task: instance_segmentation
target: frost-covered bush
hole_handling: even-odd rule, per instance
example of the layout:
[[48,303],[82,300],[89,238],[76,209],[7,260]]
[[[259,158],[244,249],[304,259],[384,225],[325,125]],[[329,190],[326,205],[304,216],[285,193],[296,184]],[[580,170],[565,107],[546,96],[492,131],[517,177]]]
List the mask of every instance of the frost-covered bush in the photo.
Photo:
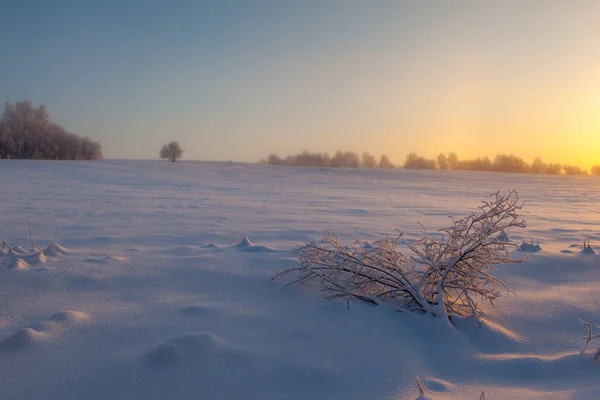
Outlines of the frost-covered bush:
[[[507,194],[493,193],[490,201],[484,201],[479,210],[462,219],[452,219],[452,225],[439,231],[442,235],[430,236],[425,232],[419,241],[411,243],[404,241],[401,233],[394,238],[388,237],[380,239],[367,246],[358,241],[352,246],[348,247],[339,242],[339,238],[329,234],[318,242],[307,243],[296,250],[300,266],[283,271],[274,277],[279,278],[294,272],[298,273],[297,278],[288,284],[316,282],[330,299],[343,298],[355,298],[374,304],[385,302],[392,304],[399,310],[418,311],[440,317],[458,316],[479,318],[481,313],[478,300],[493,302],[504,292],[511,292],[500,279],[490,274],[494,267],[504,263],[519,262],[524,260],[510,258],[509,250],[515,244],[494,239],[503,231],[507,233],[513,228],[521,228],[527,226],[519,214],[522,206],[516,191],[510,190]],[[400,244],[406,245],[411,254],[407,255],[399,249]]]

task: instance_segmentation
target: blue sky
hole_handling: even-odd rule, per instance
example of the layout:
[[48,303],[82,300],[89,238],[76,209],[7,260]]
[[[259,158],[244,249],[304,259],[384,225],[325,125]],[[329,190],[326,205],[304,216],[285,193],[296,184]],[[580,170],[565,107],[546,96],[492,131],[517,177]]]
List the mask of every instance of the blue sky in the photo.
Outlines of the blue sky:
[[493,2],[469,1],[281,1],[114,1],[12,1],[3,3],[0,15],[0,102],[27,99],[47,106],[54,119],[75,133],[90,136],[102,144],[107,158],[155,158],[161,145],[175,138],[181,142],[187,159],[255,161],[271,152],[285,154],[300,151],[366,150],[376,154],[387,153],[398,163],[410,150],[433,156],[440,151],[456,151],[462,156],[487,155],[506,150],[526,157],[543,156],[548,160],[592,164],[599,155],[581,143],[600,136],[600,22],[600,1],[513,1]]

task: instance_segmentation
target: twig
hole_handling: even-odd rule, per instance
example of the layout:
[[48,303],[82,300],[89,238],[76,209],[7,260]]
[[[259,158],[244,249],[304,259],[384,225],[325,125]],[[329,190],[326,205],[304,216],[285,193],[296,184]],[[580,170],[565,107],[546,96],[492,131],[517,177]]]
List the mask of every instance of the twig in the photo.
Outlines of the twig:
[[5,247],[10,251],[8,252],[12,252],[12,250],[8,243],[7,242],[3,240],[2,249],[4,249]]
[[417,375],[415,378],[418,390],[421,395],[425,395],[425,393],[422,385]]
[[598,333],[594,334],[592,328],[591,323],[587,322],[580,318],[578,318],[578,321],[583,325],[586,330],[586,335],[581,338],[585,340],[585,341],[584,345],[580,352],[580,354],[584,354],[587,348],[590,343],[591,342],[598,338],[600,338],[600,333]]

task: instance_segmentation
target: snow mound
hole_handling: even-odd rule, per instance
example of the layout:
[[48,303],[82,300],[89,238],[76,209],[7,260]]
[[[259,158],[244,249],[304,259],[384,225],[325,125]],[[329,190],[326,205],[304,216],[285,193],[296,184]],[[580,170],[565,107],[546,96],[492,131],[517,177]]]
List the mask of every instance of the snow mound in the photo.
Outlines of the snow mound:
[[482,328],[484,328],[484,333],[487,329],[489,335],[493,335],[497,337],[501,338],[515,342],[521,342],[522,338],[515,332],[499,324],[489,320],[482,318],[481,320],[482,324]]
[[46,333],[59,334],[66,330],[71,329],[90,319],[90,318],[86,313],[75,311],[66,310],[51,316],[46,320],[30,327],[37,331]]
[[278,252],[278,250],[270,247],[258,245],[254,245],[249,239],[250,238],[245,237],[236,245],[233,248],[243,252],[262,253],[271,253]]
[[30,347],[47,340],[60,333],[76,326],[82,322],[88,320],[89,316],[82,312],[66,310],[51,316],[46,320],[32,326],[24,328],[14,334],[0,343],[0,350],[16,350]]
[[596,254],[596,251],[590,246],[586,246],[588,247],[584,247],[581,251],[581,254]]
[[169,339],[157,347],[146,354],[145,359],[146,364],[163,367],[168,366],[176,366],[189,361],[201,362],[207,358],[218,354],[225,355],[232,352],[233,349],[226,340],[210,332],[200,332],[187,334]]
[[7,351],[14,350],[18,350],[31,347],[36,345],[48,339],[48,333],[43,332],[39,332],[32,328],[23,328],[17,332],[0,343],[0,350]]
[[47,260],[47,259],[43,252],[37,252],[29,258],[29,263],[32,264],[42,264],[48,261]]
[[205,248],[219,250],[231,250],[249,253],[277,253],[282,251],[277,249],[265,246],[256,245],[251,242],[249,238],[244,237],[240,242],[232,246],[222,246],[215,243],[210,243],[202,247]]
[[53,243],[47,247],[43,250],[43,254],[46,256],[54,256],[65,255],[69,253],[69,250],[56,243]]
[[454,317],[452,322],[455,327],[462,332],[467,335],[471,343],[475,345],[479,348],[488,351],[492,348],[494,352],[507,351],[515,351],[524,339],[515,332],[501,325],[486,318],[481,318],[481,326],[479,326],[476,320],[472,318],[458,318]]
[[17,246],[12,248],[12,252],[14,253],[21,254],[27,254],[28,252],[28,251],[24,249],[21,245],[17,245]]
[[6,269],[15,270],[25,270],[29,269],[30,265],[34,265],[46,263],[47,259],[42,252],[40,252],[29,254],[20,254],[15,252],[6,254],[7,260],[2,264],[6,266]]
[[569,245],[569,249],[563,250],[561,250],[561,253],[572,254],[572,253],[576,253],[576,250],[568,250],[571,249],[582,249],[578,252],[581,254],[587,255],[585,254],[593,255],[598,253],[592,248],[588,241],[584,241],[584,245],[577,244],[573,244]]
[[250,239],[246,237],[242,239],[235,247],[241,248],[248,247],[254,247],[253,243],[249,240]]
[[27,270],[31,264],[32,265],[45,264],[48,260],[46,256],[49,255],[44,251],[40,251],[34,248],[30,251],[25,251],[20,245],[11,250],[3,249],[0,252],[0,256],[7,259],[3,264],[6,269]]
[[542,250],[541,246],[539,244],[531,243],[533,242],[528,243],[524,241],[519,245],[518,249],[519,251],[528,252],[538,252]]
[[17,257],[10,260],[9,259],[8,265],[8,269],[15,270],[25,270],[29,269],[29,264],[22,259],[22,258]]

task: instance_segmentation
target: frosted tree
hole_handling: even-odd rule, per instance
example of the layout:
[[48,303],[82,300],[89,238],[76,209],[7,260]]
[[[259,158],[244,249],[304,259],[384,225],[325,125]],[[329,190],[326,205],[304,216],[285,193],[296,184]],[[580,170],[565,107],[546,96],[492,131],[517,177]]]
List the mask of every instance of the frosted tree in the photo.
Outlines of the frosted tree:
[[102,150],[100,144],[88,138],[82,138],[68,131],[58,124],[51,121],[50,116],[45,106],[41,105],[36,107],[28,100],[14,103],[6,103],[0,119],[0,158],[25,159],[97,160],[102,158]]
[[411,153],[407,155],[406,160],[402,168],[409,169],[436,169],[436,164],[435,160],[430,160],[418,155],[415,153]]
[[450,169],[455,170],[459,169],[460,165],[460,161],[456,153],[452,152],[450,152],[447,157],[447,162],[449,170]]
[[450,167],[450,165],[448,161],[448,157],[445,154],[441,153],[437,156],[437,168],[441,170],[448,170]]
[[388,156],[384,154],[385,155],[381,155],[380,160],[378,166],[383,169],[390,169],[394,168],[394,164],[391,161]]
[[378,165],[376,158],[374,156],[367,152],[363,152],[361,160],[361,167],[364,168],[376,168]]
[[173,141],[161,147],[160,154],[160,159],[167,159],[172,162],[175,162],[182,157],[183,151],[180,145],[177,141]]

